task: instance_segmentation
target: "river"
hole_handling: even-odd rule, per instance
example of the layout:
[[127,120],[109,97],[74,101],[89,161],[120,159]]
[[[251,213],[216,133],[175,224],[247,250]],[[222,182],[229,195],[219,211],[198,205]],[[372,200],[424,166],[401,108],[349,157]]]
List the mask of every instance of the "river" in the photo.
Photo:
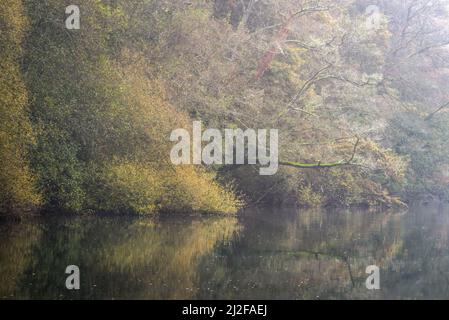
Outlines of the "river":
[[[426,299],[449,298],[449,208],[438,206],[419,207],[403,210],[389,211],[276,209],[270,208],[246,210],[233,217],[178,215],[149,218],[98,216],[65,216],[27,219],[21,222],[0,222],[0,299],[17,299]],[[65,286],[66,277],[65,270],[68,265],[77,265],[80,270],[80,290],[68,290]],[[367,290],[365,283],[367,277],[366,266],[377,265],[380,270],[380,290]]]

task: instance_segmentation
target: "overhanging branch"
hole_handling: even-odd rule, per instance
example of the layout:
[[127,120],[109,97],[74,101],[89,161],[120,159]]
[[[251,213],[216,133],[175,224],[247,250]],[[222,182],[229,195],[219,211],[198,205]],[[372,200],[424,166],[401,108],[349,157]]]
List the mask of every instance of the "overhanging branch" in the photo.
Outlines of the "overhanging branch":
[[438,113],[444,109],[449,106],[449,102],[446,103],[442,105],[437,109],[428,115],[425,119],[425,121],[429,121],[432,120],[433,117]]
[[355,157],[359,143],[360,143],[360,139],[358,136],[357,139],[354,145],[353,150],[351,157],[347,160],[343,160],[338,162],[332,163],[323,163],[319,162],[315,164],[310,164],[294,162],[287,162],[281,161],[279,164],[283,166],[288,166],[303,169],[321,169],[338,167],[354,165],[353,161]]

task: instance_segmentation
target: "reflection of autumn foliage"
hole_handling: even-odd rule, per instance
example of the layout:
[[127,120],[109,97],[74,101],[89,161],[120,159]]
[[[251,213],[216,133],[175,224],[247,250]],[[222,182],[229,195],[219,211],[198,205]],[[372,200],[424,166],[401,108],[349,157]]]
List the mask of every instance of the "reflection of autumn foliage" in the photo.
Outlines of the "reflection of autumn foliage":
[[0,226],[0,298],[8,298],[15,297],[25,277],[25,273],[30,266],[35,252],[35,246],[39,243],[42,231],[38,225],[33,222],[32,223],[4,224]]
[[[322,211],[302,210],[295,215],[290,212],[279,210],[274,217],[262,212],[252,213],[259,218],[252,220],[250,211],[245,233],[251,234],[251,229],[256,235],[261,229],[265,236],[263,238],[253,237],[246,238],[239,248],[243,253],[235,253],[247,258],[229,258],[226,263],[231,263],[233,268],[241,271],[225,275],[231,278],[230,284],[238,283],[239,291],[232,295],[217,293],[217,298],[241,298],[248,297],[264,299],[269,297],[273,298],[290,299],[340,298],[346,295],[352,295],[362,297],[367,294],[364,282],[366,278],[365,269],[368,265],[375,264],[384,269],[394,260],[403,248],[403,235],[400,227],[403,217],[400,213],[350,212],[345,211],[328,213]],[[222,272],[227,272],[225,268],[215,273],[211,272],[211,282],[217,281],[223,277]],[[219,292],[228,292],[229,287],[214,288]],[[259,291],[260,287],[269,289]]]
[[[105,243],[105,247],[99,251],[101,264],[98,271],[104,268],[103,272],[110,270],[118,270],[133,277],[129,280],[143,284],[141,288],[137,288],[133,294],[135,298],[156,299],[187,299],[195,297],[199,286],[198,265],[203,257],[211,253],[218,243],[222,244],[231,241],[234,235],[239,229],[236,218],[213,218],[202,221],[200,220],[181,224],[175,220],[158,223],[150,223],[143,221],[138,221],[127,228],[127,234],[131,231],[132,237],[120,237],[120,229],[116,232],[117,238],[112,245]],[[151,288],[155,288],[154,292]]]
[[[87,298],[110,299],[114,298],[139,299],[183,299],[196,297],[199,286],[199,265],[203,258],[213,253],[217,245],[228,245],[241,230],[236,219],[231,217],[185,218],[179,216],[161,221],[145,219],[80,217],[46,221],[30,222],[0,226],[0,298],[5,297],[50,299],[61,298]],[[65,282],[64,271],[69,261],[77,264],[81,270],[81,290],[77,292],[69,292],[60,284]],[[42,234],[43,229],[48,232]]]

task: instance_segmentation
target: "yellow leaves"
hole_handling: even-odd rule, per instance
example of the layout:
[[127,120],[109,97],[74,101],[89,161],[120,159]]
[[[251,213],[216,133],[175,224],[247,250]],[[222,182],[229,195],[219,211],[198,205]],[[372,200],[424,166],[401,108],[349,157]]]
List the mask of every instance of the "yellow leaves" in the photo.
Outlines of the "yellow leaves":
[[[337,26],[339,22],[338,19],[337,19],[333,16],[331,11],[320,11],[322,12],[317,12],[314,16],[313,20],[317,21],[316,22],[324,24],[324,25],[332,27],[333,26]],[[334,9],[334,15],[336,9]]]
[[132,163],[121,163],[123,164],[114,165],[107,171],[106,182],[107,187],[105,197],[110,197],[109,201],[105,199],[98,204],[100,208],[106,211],[114,211],[126,208],[140,214],[156,213],[157,209],[157,201],[162,192],[162,187],[156,171],[140,164]]
[[278,77],[283,77],[289,84],[295,88],[300,88],[304,83],[301,76],[303,75],[302,68],[305,63],[303,55],[306,51],[302,48],[296,45],[292,44],[288,44],[282,48],[284,53],[278,55],[276,59],[271,63],[270,69],[278,75]]
[[396,154],[391,150],[382,148],[372,140],[365,139],[361,144],[360,149],[364,156],[364,160],[367,165],[375,167],[380,169],[392,179],[400,184],[404,180],[409,161],[406,157],[400,156]]
[[106,187],[93,197],[100,200],[96,205],[102,211],[120,212],[120,210],[130,211],[140,214],[152,214],[161,211],[184,213],[189,212],[200,212],[230,214],[235,213],[241,205],[240,201],[236,199],[231,189],[225,189],[216,182],[213,175],[192,166],[174,167],[153,167],[147,164],[142,164],[131,162],[123,162],[109,167],[105,172],[104,176],[99,178],[104,182],[100,183]]
[[41,200],[34,187],[34,177],[28,167],[28,146],[34,142],[34,137],[28,117],[27,106],[28,99],[25,87],[21,78],[18,60],[22,51],[21,44],[25,28],[28,22],[24,16],[21,1],[5,0],[0,3],[0,25],[5,26],[0,33],[0,164],[0,183],[2,190],[0,194],[0,213],[21,208],[33,207],[39,204]]
[[[173,203],[175,206],[179,203],[184,203],[187,207],[195,211],[215,213],[226,213],[224,214],[234,213],[240,208],[242,204],[235,196],[231,187],[229,186],[226,188],[218,184],[215,180],[214,174],[207,172],[204,170],[190,166],[185,166],[181,167],[176,167],[175,170],[176,176],[174,190],[175,194],[179,194],[180,198],[176,199],[177,202]],[[172,203],[172,199],[168,200]]]
[[[1,165],[0,172],[0,183],[2,191],[0,195],[0,213],[6,210],[12,210],[19,207],[35,206],[39,204],[41,199],[34,187],[34,177],[28,167],[26,147],[28,135],[22,135],[19,128],[15,131],[11,132],[12,128],[16,130],[15,126],[7,128],[8,123],[2,122],[0,125],[0,161]],[[30,136],[29,143],[33,142]]]
[[322,205],[322,196],[318,193],[313,191],[312,187],[309,185],[305,186],[298,189],[297,196],[297,200],[301,205],[311,207],[317,207]]
[[[98,195],[91,195],[91,206],[100,210],[113,212],[130,211],[140,214],[152,214],[162,211],[181,213],[195,211],[213,213],[235,213],[241,204],[235,197],[231,188],[223,187],[216,182],[213,174],[193,166],[174,167],[169,160],[170,143],[169,138],[171,131],[177,128],[190,128],[191,124],[187,116],[174,108],[167,102],[164,84],[155,77],[151,79],[152,69],[142,56],[126,49],[118,61],[109,65],[121,76],[113,80],[110,88],[120,87],[113,109],[109,107],[103,121],[111,121],[111,127],[122,130],[119,136],[120,142],[114,140],[115,145],[104,144],[104,151],[113,156],[113,160],[105,160],[103,173],[98,177],[101,186]],[[123,150],[125,145],[129,151],[124,154]]]
[[28,21],[23,11],[22,1],[14,0],[2,0],[0,4],[0,19],[2,27],[0,34],[0,38],[2,61],[6,58],[3,51],[4,50],[8,51],[15,58],[20,55],[22,50],[21,45],[24,34],[24,32],[28,25]]

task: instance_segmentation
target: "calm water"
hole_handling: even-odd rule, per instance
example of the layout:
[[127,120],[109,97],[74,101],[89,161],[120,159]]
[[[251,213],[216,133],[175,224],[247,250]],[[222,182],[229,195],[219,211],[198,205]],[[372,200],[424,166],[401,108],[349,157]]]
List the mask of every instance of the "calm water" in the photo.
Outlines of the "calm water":
[[[380,299],[449,298],[449,208],[427,207],[398,212],[330,211],[308,211],[289,209],[248,210],[235,218],[215,217],[167,217],[156,219],[137,219],[126,217],[71,217],[39,219],[25,222],[0,224],[0,298],[65,299],[281,299]],[[69,292],[65,287],[65,267],[73,264],[79,266],[81,271],[81,290]],[[381,268],[381,291],[368,291],[365,286],[365,267],[375,264]]]

